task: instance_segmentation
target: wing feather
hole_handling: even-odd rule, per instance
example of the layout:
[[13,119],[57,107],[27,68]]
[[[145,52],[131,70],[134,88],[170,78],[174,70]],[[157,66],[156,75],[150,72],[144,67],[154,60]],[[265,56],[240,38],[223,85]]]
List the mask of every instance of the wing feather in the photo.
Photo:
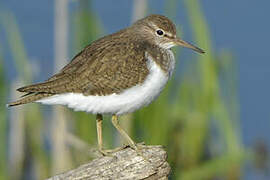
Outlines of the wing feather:
[[[124,90],[143,82],[148,73],[145,54],[144,50],[144,46],[134,45],[134,43],[122,41],[118,38],[126,38],[123,36],[119,36],[109,35],[91,44],[73,58],[71,62],[64,67],[59,73],[53,76],[46,81],[42,83],[35,84],[19,88],[17,91],[29,93],[44,93],[55,94],[73,92],[82,93],[86,95],[106,95],[114,93],[120,93]],[[125,46],[120,43],[124,42]]]

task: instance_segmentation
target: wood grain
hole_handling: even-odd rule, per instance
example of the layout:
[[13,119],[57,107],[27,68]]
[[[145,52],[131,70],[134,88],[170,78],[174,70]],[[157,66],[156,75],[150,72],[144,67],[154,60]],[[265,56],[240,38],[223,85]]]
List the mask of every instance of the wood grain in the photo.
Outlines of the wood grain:
[[84,179],[95,180],[115,180],[113,179],[122,180],[136,180],[143,179],[152,180],[159,179],[163,180],[168,179],[170,172],[170,167],[167,161],[167,154],[161,146],[148,146],[142,150],[143,157],[130,148],[126,148],[120,151],[113,153],[112,156],[108,156],[102,157],[95,159],[88,163],[82,165],[77,168],[63,173],[50,178],[47,180],[63,180],[61,179],[70,180],[80,180]]

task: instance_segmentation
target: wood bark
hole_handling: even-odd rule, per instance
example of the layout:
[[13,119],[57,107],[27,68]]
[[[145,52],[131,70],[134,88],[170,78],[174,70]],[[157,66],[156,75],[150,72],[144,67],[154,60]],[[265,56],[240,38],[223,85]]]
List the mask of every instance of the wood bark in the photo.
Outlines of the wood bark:
[[167,154],[161,146],[146,146],[146,148],[143,148],[139,154],[131,148],[126,148],[114,153],[110,156],[105,156],[97,158],[88,163],[82,165],[77,168],[63,173],[50,178],[47,180],[69,180],[73,179],[80,180],[84,179],[95,180],[137,180],[142,179],[153,180],[157,179],[162,180],[168,179],[170,171],[170,167],[167,161]]

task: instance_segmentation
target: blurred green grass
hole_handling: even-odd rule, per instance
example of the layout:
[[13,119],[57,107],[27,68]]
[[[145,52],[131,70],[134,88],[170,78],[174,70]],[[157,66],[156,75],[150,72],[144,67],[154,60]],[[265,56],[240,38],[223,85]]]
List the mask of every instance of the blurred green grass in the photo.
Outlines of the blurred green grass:
[[[242,145],[238,113],[237,88],[235,73],[235,60],[229,52],[217,53],[211,42],[211,34],[198,0],[185,0],[184,4],[187,11],[195,43],[206,51],[206,55],[193,55],[194,62],[190,63],[180,79],[173,77],[158,99],[149,106],[136,112],[123,119],[130,121],[129,134],[137,141],[143,141],[147,144],[160,144],[165,146],[169,156],[169,161],[172,167],[171,179],[213,179],[220,177],[227,179],[240,179],[242,163],[249,155]],[[35,179],[43,179],[51,175],[50,145],[46,145],[46,129],[44,122],[47,118],[41,110],[39,105],[26,105],[22,114],[26,119],[24,128],[26,129],[24,137],[26,143],[24,149],[29,153],[24,153],[24,160],[20,170],[23,177],[17,177],[22,179],[30,172],[34,172]],[[102,26],[98,18],[92,13],[91,1],[83,0],[78,2],[80,6],[72,12],[70,21],[72,34],[71,45],[71,57],[90,42],[104,34]],[[31,68],[20,32],[15,19],[11,12],[0,14],[0,23],[6,34],[11,55],[15,65],[15,70],[23,83],[30,83],[32,79]],[[96,146],[96,137],[95,116],[81,112],[72,112],[72,121],[68,121],[71,133],[92,146]],[[116,132],[109,121],[110,117],[106,117],[104,123],[104,137],[106,147],[116,146]],[[0,129],[0,138],[2,143],[7,145],[8,124],[7,109],[1,106]],[[0,148],[0,179],[6,179],[11,176],[7,170],[8,159],[6,157],[9,152],[8,148]],[[12,84],[5,80],[2,56],[0,55],[0,97],[7,97],[7,84]],[[88,153],[79,153],[75,150],[72,157],[74,167],[90,158]],[[168,1],[166,8],[170,17],[175,15],[177,9],[169,10],[176,7],[177,1]],[[181,52],[177,50],[177,57],[181,56]]]
[[[7,115],[5,106],[0,105],[0,140],[2,145],[0,149],[0,179],[5,179],[7,176],[7,167],[6,169],[7,158],[6,154],[7,154],[6,150],[8,149],[4,148],[7,146],[7,138],[6,134],[7,124]],[[0,92],[1,104],[4,103],[7,99],[6,97],[7,93],[7,89],[5,85],[7,83],[4,77],[5,71],[4,72],[3,61],[3,55],[1,50],[2,48],[2,44],[0,44]]]

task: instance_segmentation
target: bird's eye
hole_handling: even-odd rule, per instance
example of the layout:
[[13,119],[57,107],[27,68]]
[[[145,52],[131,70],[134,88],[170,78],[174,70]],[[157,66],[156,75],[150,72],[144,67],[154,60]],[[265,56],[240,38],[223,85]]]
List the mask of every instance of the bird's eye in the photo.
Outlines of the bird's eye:
[[161,36],[165,33],[161,30],[157,30],[156,33],[160,36]]

